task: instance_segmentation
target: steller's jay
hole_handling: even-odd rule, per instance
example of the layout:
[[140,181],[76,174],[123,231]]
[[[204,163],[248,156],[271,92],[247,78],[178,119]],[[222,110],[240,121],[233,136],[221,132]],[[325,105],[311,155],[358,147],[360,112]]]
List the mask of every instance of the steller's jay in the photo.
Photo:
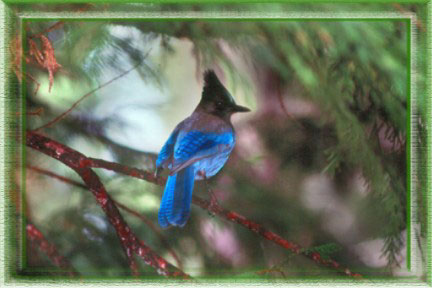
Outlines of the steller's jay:
[[231,95],[221,83],[213,71],[209,70],[204,73],[204,85],[201,100],[192,114],[187,118],[178,124],[160,151],[156,163],[156,177],[162,169],[168,169],[170,173],[165,186],[158,217],[160,226],[164,228],[172,225],[181,227],[185,225],[189,216],[194,180],[202,180],[214,176],[226,163],[235,144],[235,133],[230,118],[233,113],[251,111],[247,108],[237,105]]

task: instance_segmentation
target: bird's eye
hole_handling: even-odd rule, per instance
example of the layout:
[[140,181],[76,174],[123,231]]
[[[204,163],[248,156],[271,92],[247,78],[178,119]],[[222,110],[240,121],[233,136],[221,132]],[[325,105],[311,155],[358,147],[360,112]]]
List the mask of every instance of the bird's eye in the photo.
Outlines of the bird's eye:
[[221,101],[217,101],[219,102],[216,102],[216,106],[219,108],[223,106],[223,103]]

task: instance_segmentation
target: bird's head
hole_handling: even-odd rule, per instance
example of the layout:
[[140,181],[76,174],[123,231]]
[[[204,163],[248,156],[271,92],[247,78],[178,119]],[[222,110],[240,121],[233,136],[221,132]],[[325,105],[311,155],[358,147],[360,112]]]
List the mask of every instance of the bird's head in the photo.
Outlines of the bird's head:
[[236,104],[232,96],[219,80],[213,70],[207,70],[204,74],[204,86],[201,100],[198,106],[198,108],[203,110],[208,113],[221,117],[225,119],[229,119],[232,114],[238,112],[249,112],[250,109]]

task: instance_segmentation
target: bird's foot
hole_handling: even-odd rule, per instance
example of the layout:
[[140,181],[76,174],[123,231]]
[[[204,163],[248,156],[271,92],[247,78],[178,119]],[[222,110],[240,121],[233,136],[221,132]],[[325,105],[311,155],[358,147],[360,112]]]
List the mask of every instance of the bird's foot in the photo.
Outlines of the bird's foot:
[[157,178],[161,175],[160,174],[163,169],[164,168],[158,167],[157,167],[154,173],[154,178],[158,179]]
[[218,210],[219,212],[222,208],[217,199],[215,195],[211,189],[208,189],[210,196],[210,203],[208,207],[208,211],[211,216],[214,217],[217,213]]
[[222,208],[219,203],[208,182],[208,178],[206,176],[204,171],[198,171],[199,175],[203,177],[206,187],[206,189],[208,192],[210,196],[210,202],[208,207],[208,211],[209,215],[213,217],[216,215],[217,211],[220,211]]

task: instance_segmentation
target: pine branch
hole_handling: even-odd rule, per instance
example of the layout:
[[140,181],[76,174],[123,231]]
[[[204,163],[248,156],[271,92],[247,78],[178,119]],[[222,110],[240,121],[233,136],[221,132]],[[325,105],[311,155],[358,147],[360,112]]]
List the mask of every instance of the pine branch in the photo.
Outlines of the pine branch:
[[88,158],[79,152],[46,137],[31,131],[27,131],[26,136],[26,145],[38,151],[58,160],[72,169],[81,177],[87,187],[93,194],[106,215],[109,221],[116,231],[124,251],[126,255],[133,274],[137,275],[138,271],[134,256],[136,254],[143,259],[146,264],[156,269],[157,273],[165,276],[174,277],[190,278],[187,274],[170,264],[163,258],[150,249],[144,242],[136,237],[122,217],[116,205],[108,194],[96,173],[86,165]]
[[[88,157],[60,143],[38,134],[32,131],[27,131],[27,138],[26,142],[28,146],[59,160],[73,169],[81,176],[85,182],[85,177],[82,176],[82,170],[94,172],[90,168],[102,168],[143,180],[162,186],[167,180],[161,177],[156,178],[153,173],[107,161]],[[266,239],[296,254],[302,254],[320,265],[333,269],[340,274],[353,277],[361,277],[361,275],[353,272],[349,269],[342,266],[337,262],[331,259],[325,259],[317,252],[312,252],[305,250],[299,245],[285,239],[277,234],[272,232],[261,225],[235,212],[227,210],[217,205],[211,205],[211,203],[197,196],[193,195],[192,202],[199,207],[227,220],[238,224],[244,227]],[[104,190],[104,196],[98,195],[97,191],[93,192],[94,187],[91,183],[86,183],[92,191],[95,195],[101,205],[108,200],[118,213],[118,211],[113,202],[109,197]]]

